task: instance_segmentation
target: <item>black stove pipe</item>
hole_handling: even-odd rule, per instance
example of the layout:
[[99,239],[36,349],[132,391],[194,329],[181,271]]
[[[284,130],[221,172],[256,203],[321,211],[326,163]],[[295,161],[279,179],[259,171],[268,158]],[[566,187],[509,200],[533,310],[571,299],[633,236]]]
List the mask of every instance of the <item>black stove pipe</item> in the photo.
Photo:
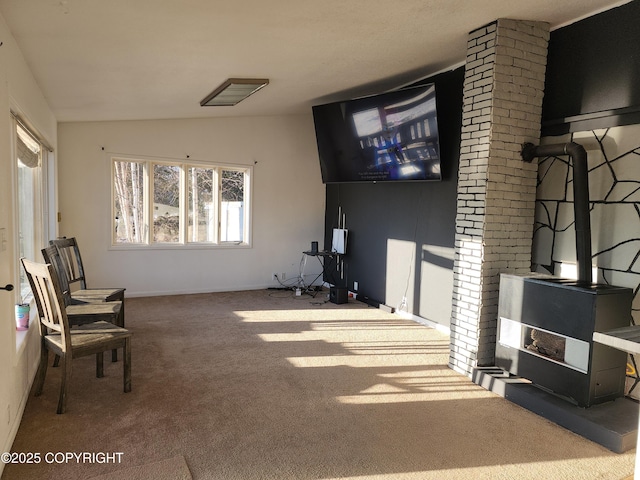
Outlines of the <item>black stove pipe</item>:
[[573,142],[563,144],[541,145],[536,146],[531,143],[524,143],[521,154],[524,161],[530,162],[536,157],[543,157],[568,155],[572,158],[575,227],[578,276],[579,282],[592,283],[592,266],[591,261],[592,255],[589,198],[587,154],[583,146]]

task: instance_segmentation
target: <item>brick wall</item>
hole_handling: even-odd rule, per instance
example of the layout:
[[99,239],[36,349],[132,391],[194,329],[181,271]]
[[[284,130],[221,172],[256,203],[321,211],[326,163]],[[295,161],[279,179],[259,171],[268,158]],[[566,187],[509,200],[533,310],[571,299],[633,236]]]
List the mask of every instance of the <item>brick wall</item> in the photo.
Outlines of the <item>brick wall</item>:
[[536,193],[537,163],[524,163],[519,155],[524,142],[539,143],[540,124],[549,31],[547,23],[501,19],[469,34],[465,74],[463,114],[458,185],[453,296],[452,306],[450,368],[469,375],[475,366],[493,365],[495,351],[499,274],[503,272],[520,273],[530,272]]

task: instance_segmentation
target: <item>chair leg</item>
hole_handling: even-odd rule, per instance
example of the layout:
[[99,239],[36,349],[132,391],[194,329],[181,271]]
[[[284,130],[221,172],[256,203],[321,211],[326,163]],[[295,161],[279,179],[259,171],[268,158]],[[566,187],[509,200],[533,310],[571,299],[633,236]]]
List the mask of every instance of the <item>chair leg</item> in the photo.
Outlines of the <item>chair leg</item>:
[[103,358],[103,353],[101,352],[96,354],[96,378],[100,378],[104,377]]
[[60,393],[57,411],[58,414],[63,414],[66,409],[66,404],[68,392],[68,387],[70,382],[72,369],[72,354],[64,355],[62,368],[63,368],[61,384]]
[[34,383],[35,389],[34,393],[37,397],[42,393],[48,364],[48,351],[46,347],[42,344],[41,349],[40,360]]
[[131,391],[131,345],[130,338],[126,338],[123,350],[123,366],[124,388],[124,392],[126,393]]
[[117,319],[117,325],[123,328],[125,327],[125,305],[124,296],[118,300],[122,301],[121,302],[121,309],[119,315]]
[[[121,304],[121,309],[118,316],[116,320],[116,325],[120,327],[124,328],[124,297],[119,301],[123,302]],[[112,353],[112,362],[117,362],[118,360],[118,350],[113,348]]]
[[58,367],[59,365],[60,357],[57,355],[55,355],[54,358],[54,360],[52,364],[53,367]]

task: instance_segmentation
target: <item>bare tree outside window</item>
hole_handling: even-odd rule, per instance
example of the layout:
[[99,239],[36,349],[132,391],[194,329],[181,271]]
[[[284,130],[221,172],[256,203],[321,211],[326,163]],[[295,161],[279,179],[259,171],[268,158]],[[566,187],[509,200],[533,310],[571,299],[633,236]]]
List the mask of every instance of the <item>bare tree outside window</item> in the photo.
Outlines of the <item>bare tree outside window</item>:
[[247,188],[251,170],[247,168],[226,168],[218,166],[194,165],[136,160],[130,161],[119,158],[113,160],[113,178],[115,229],[114,244],[158,244],[215,244],[228,243],[241,244],[246,243]]
[[117,243],[145,243],[144,199],[144,164],[140,162],[122,161],[114,161],[114,170],[115,210],[115,238]]
[[180,214],[180,167],[173,165],[164,165],[156,164],[153,168],[153,180],[154,202],[153,208],[154,242],[167,243],[179,242]]
[[215,169],[209,168],[204,168],[190,167],[188,170],[187,183],[188,181],[188,200],[189,204],[187,237],[190,242],[214,242],[216,239],[216,216],[214,198],[215,174]]

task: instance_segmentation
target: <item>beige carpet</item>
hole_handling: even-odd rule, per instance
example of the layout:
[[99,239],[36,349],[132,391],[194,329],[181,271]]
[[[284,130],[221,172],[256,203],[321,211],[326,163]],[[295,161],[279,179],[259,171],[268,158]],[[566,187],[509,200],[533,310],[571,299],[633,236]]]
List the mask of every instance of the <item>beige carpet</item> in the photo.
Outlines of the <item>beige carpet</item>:
[[621,479],[633,474],[635,451],[618,455],[547,421],[479,387],[447,367],[449,338],[442,333],[356,302],[339,306],[306,296],[296,297],[287,292],[257,291],[127,299],[127,325],[133,332],[133,391],[127,395],[122,392],[122,363],[105,363],[105,378],[95,379],[93,358],[76,359],[66,414],[55,415],[60,370],[49,368],[42,397],[30,397],[12,451],[24,452],[123,452],[119,465],[69,462],[61,464],[7,465],[1,479],[83,479],[183,456],[193,479],[249,480],[256,479],[374,479],[387,480],[422,479]]
[[170,459],[143,465],[115,470],[111,473],[94,477],[89,480],[191,480],[192,478],[185,460],[183,456],[178,456]]

